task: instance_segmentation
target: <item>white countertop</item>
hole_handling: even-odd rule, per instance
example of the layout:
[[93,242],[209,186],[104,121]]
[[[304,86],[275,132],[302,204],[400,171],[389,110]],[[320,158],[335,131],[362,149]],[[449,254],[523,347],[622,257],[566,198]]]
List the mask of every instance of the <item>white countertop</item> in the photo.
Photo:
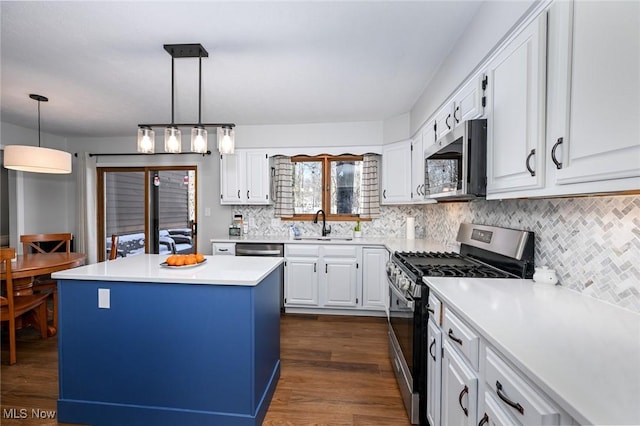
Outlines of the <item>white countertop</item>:
[[531,280],[451,278],[429,278],[423,279],[439,298],[474,328],[572,416],[577,422],[601,425],[640,424],[640,315],[561,287],[535,283]]
[[418,239],[410,240],[402,238],[392,238],[368,236],[360,238],[355,238],[348,240],[344,239],[340,239],[346,237],[337,235],[334,237],[339,239],[326,240],[297,240],[284,236],[273,236],[246,235],[238,237],[232,237],[228,236],[210,239],[210,243],[237,243],[241,242],[252,243],[272,243],[295,244],[324,244],[384,246],[392,252],[399,251],[446,251],[443,244],[431,240],[423,239]]
[[258,284],[285,260],[281,257],[243,257],[221,256],[205,256],[206,262],[193,267],[169,268],[159,265],[167,259],[167,255],[144,254],[88,265],[55,273],[51,276],[56,279],[90,280],[111,281],[200,284],[254,286]]

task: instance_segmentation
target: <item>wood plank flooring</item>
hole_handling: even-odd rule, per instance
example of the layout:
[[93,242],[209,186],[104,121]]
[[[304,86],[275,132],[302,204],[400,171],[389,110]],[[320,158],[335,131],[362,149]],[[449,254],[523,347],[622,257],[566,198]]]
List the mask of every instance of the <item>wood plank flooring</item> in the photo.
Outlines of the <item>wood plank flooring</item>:
[[[299,315],[285,314],[281,321],[281,377],[263,425],[409,425],[388,356],[386,318],[313,315]],[[8,353],[4,339],[2,347],[0,425],[57,425],[57,419],[35,417],[32,410],[40,410],[40,416],[55,413],[58,394],[57,338],[41,340],[35,331],[28,329],[18,332],[18,364],[7,366]],[[15,409],[18,417],[24,408],[27,417],[23,419],[7,418],[9,409]]]

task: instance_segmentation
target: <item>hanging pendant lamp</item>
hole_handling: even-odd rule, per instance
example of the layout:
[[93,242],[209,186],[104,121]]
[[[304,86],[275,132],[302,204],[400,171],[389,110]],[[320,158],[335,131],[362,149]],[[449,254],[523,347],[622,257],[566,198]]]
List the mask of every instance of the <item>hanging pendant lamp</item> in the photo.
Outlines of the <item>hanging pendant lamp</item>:
[[41,147],[40,114],[40,102],[48,102],[48,98],[35,94],[30,94],[29,97],[34,100],[38,101],[38,146],[24,145],[7,145],[4,149],[4,167],[13,170],[39,173],[62,174],[69,174],[72,170],[72,161],[71,154],[64,151]]
[[[163,47],[172,56],[171,77],[171,124],[138,124],[137,152],[151,154],[155,154],[155,134],[154,127],[164,127],[164,152],[169,153],[181,153],[182,149],[180,127],[191,127],[191,136],[190,153],[208,154],[207,127],[213,127],[218,128],[218,147],[221,153],[233,153],[234,145],[234,134],[233,129],[236,125],[232,123],[202,123],[201,117],[202,107],[202,57],[208,57],[208,53],[201,44],[168,44]],[[176,124],[174,120],[174,58],[197,58],[199,62],[199,103],[198,122],[190,124],[186,123]],[[223,145],[226,151],[220,150]]]

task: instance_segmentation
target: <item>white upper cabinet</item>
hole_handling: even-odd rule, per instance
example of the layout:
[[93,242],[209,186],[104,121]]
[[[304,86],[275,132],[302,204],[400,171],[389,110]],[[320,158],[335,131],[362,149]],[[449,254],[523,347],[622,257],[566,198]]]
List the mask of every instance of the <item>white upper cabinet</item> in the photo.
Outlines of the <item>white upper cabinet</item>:
[[220,156],[221,160],[221,204],[269,204],[270,200],[269,191],[270,185],[269,164],[268,153],[264,150],[242,150],[238,149],[234,154]]
[[412,173],[411,194],[412,201],[416,202],[423,200],[425,196],[424,191],[425,181],[423,135],[420,131],[416,136],[412,141],[411,154],[411,169]]
[[453,116],[454,110],[454,104],[453,100],[450,100],[436,113],[434,118],[436,127],[436,139],[439,139],[450,132],[454,127],[454,120]]
[[412,184],[411,161],[411,140],[407,140],[382,146],[382,176],[381,199],[381,204],[394,204],[411,203],[411,188]]
[[484,113],[483,98],[483,79],[484,75],[480,73],[470,79],[454,96],[454,102],[453,117],[454,127],[465,121],[482,117]]
[[487,89],[487,125],[488,129],[487,142],[487,199],[493,194],[511,190],[539,188],[544,185],[545,109],[546,45],[546,12],[538,17],[504,47],[489,63],[487,67],[488,84]]
[[556,2],[551,10],[557,26],[553,28],[554,51],[550,100],[549,108],[558,108],[549,117],[550,124],[548,146],[548,154],[555,172],[555,185],[600,181],[599,191],[635,189],[640,188],[640,2],[635,1],[597,2],[573,2]]

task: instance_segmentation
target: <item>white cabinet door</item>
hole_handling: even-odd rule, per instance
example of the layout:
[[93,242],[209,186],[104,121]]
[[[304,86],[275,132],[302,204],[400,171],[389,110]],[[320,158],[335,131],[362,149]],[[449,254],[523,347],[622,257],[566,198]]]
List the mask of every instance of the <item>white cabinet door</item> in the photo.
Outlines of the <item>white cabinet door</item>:
[[409,140],[382,146],[382,187],[381,204],[390,204],[407,203],[411,202],[411,141]]
[[[640,177],[640,2],[586,2],[578,1],[573,3],[573,43],[568,45],[564,55],[573,59],[567,66],[566,88],[562,92],[569,100],[568,122],[550,142],[556,144],[554,162],[557,167],[555,182],[561,185],[574,183]],[[616,183],[611,181],[611,187],[603,190],[617,190]],[[568,113],[560,111],[558,116],[566,119]]]
[[389,258],[389,252],[383,248],[365,248],[362,249],[362,307],[366,309],[383,310],[387,310],[389,302],[389,291],[386,276],[386,264]]
[[428,321],[427,338],[427,367],[426,371],[427,377],[427,385],[426,417],[430,425],[440,425],[441,393],[442,343],[442,331],[431,317]]
[[220,155],[221,163],[221,203],[235,204],[239,204],[243,202],[243,196],[242,192],[244,184],[243,179],[244,174],[243,165],[241,159],[242,154],[229,154],[227,155]]
[[456,351],[446,340],[443,344],[444,354],[442,368],[441,424],[451,426],[476,426],[477,413],[478,376],[464,361]]
[[477,118],[482,117],[484,110],[482,103],[482,96],[483,92],[482,87],[483,74],[473,76],[454,96],[454,108],[453,115],[454,127],[465,121]]
[[425,181],[424,156],[422,134],[420,131],[412,141],[411,154],[411,171],[412,169],[411,197],[412,201],[422,201],[425,196],[424,191]]
[[546,11],[530,24],[490,61],[487,67],[488,81],[487,93],[488,105],[487,117],[488,123],[487,158],[487,194],[494,194],[509,190],[539,188],[544,185],[545,109],[546,47]]
[[436,139],[439,139],[450,132],[453,129],[455,121],[453,116],[454,106],[454,101],[450,101],[438,111],[435,116],[436,134]]
[[269,192],[270,184],[269,165],[268,154],[263,151],[247,151],[245,160],[246,168],[246,200],[248,204],[265,204],[269,202]]
[[289,305],[297,306],[301,305],[306,306],[318,306],[318,258],[297,258],[288,257],[286,261],[285,274],[285,306],[291,306]]
[[328,307],[355,307],[359,301],[357,295],[357,259],[353,258],[332,258],[324,257],[322,266],[324,273],[321,286],[323,294],[322,305]]
[[244,150],[238,149],[234,154],[226,155],[221,155],[221,204],[266,204],[270,203],[269,194],[270,182],[268,153],[264,150]]
[[484,408],[482,416],[480,416],[479,424],[487,426],[509,426],[518,424],[498,403],[489,392],[484,392]]

